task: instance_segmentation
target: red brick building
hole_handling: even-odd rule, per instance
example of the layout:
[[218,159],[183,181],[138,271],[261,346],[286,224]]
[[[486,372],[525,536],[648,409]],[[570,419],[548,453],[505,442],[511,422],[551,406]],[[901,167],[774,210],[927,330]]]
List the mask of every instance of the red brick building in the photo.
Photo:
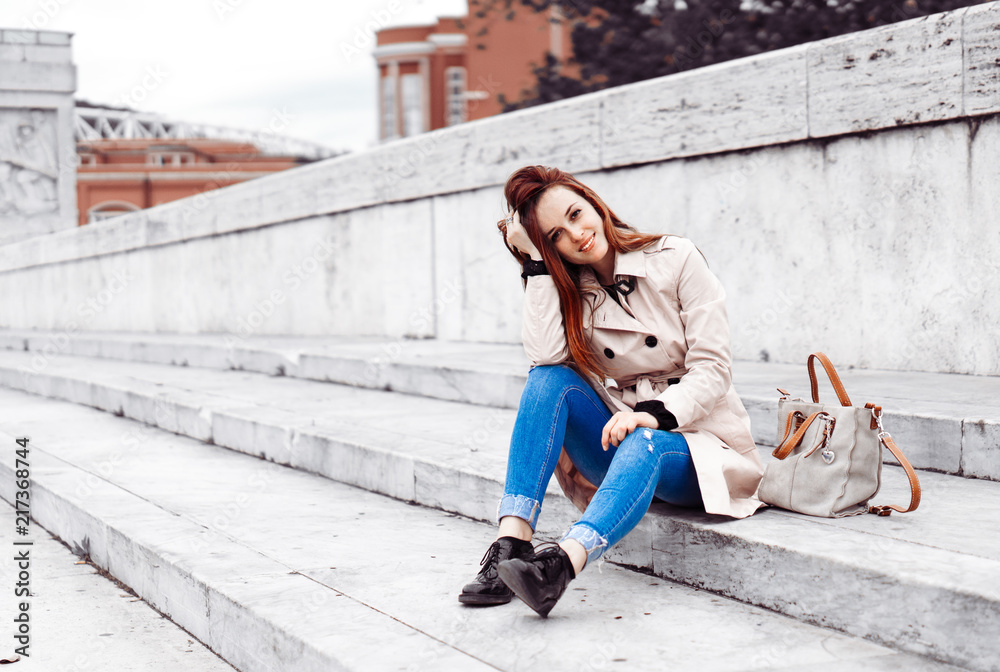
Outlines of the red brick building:
[[127,212],[146,208],[301,165],[309,160],[288,156],[265,156],[251,143],[206,139],[182,139],[144,138],[106,140],[78,141],[77,196],[80,226]]
[[532,67],[544,64],[546,51],[563,61],[571,55],[570,26],[555,7],[540,13],[515,3],[509,12],[493,1],[488,4],[495,9],[486,9],[483,0],[469,0],[469,17],[442,17],[433,25],[396,27],[379,30],[374,55],[378,67],[379,137],[382,141],[411,135],[497,114],[503,111],[498,98],[501,94],[509,101],[521,100],[523,92],[532,90],[535,83]]

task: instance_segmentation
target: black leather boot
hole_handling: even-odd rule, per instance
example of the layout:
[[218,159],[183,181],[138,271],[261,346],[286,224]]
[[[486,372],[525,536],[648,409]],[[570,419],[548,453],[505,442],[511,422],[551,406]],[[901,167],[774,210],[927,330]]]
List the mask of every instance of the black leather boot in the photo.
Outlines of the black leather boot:
[[576,575],[570,558],[562,548],[556,545],[544,548],[526,559],[514,559],[503,561],[498,565],[498,574],[505,584],[523,601],[541,616],[546,617],[564,592],[568,584]]
[[493,542],[484,555],[481,561],[482,568],[474,581],[466,585],[459,596],[459,601],[466,604],[475,605],[489,605],[506,604],[512,600],[512,592],[497,575],[497,567],[499,562],[513,558],[529,557],[534,554],[531,542],[509,536],[500,538]]

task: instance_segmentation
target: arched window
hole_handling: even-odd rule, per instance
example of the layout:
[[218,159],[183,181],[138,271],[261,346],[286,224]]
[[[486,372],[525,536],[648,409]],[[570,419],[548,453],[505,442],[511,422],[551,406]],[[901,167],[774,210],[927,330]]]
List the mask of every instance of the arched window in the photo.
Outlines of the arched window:
[[98,222],[125,214],[129,212],[140,210],[140,208],[134,204],[122,201],[106,201],[92,207],[88,212],[88,223]]

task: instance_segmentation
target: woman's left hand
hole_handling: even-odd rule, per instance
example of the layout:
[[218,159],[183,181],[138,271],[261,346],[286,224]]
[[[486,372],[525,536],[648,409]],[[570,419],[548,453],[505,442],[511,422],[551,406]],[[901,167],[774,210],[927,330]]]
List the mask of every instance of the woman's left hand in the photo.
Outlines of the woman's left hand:
[[620,411],[613,415],[603,428],[602,437],[602,447],[605,452],[609,449],[609,443],[617,447],[626,437],[630,433],[640,426],[657,429],[659,425],[657,419],[652,415],[646,412]]

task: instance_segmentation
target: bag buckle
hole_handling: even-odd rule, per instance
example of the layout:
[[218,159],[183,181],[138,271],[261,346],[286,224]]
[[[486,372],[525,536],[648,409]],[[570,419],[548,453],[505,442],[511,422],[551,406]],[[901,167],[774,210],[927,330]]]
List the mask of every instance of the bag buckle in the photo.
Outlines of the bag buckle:
[[[873,407],[871,410],[874,421],[878,430],[877,434],[879,439],[884,441],[885,438],[891,438],[891,436],[884,428],[882,421],[881,407]],[[878,514],[881,515],[889,515],[887,514]]]
[[869,513],[875,514],[879,516],[890,516],[893,510],[889,505],[873,505],[869,507]]
[[819,445],[823,447],[827,445],[831,437],[836,424],[836,418],[826,412],[822,412],[819,416],[819,420],[824,423],[823,427],[821,440]]

